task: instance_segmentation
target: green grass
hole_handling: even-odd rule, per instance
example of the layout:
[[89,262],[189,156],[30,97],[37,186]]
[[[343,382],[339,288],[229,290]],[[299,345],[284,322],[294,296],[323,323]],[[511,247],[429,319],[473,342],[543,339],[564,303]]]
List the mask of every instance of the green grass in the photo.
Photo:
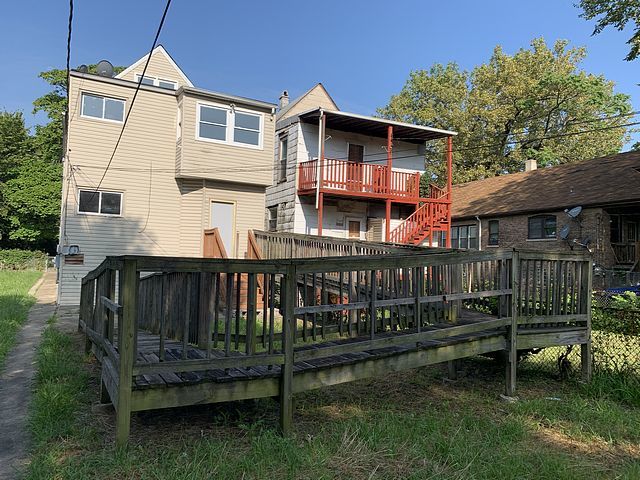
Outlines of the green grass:
[[38,355],[39,371],[31,418],[35,447],[27,479],[267,479],[274,478],[327,479],[376,479],[399,478],[422,479],[561,479],[640,478],[640,409],[573,381],[559,382],[548,375],[521,375],[518,386],[521,400],[513,404],[501,402],[498,397],[503,388],[503,368],[486,359],[464,361],[462,378],[455,383],[443,382],[443,371],[437,367],[404,372],[387,378],[355,382],[298,395],[295,416],[295,435],[285,439],[276,434],[277,404],[271,399],[134,414],[130,447],[125,450],[113,449],[113,412],[92,413],[91,404],[98,400],[98,365],[82,353],[82,337],[61,334],[52,326],[46,330]]
[[0,270],[0,370],[3,367],[5,358],[8,353],[14,344],[16,334],[27,318],[28,309],[34,304],[35,299],[27,294],[29,290],[42,273],[35,271],[10,271]]

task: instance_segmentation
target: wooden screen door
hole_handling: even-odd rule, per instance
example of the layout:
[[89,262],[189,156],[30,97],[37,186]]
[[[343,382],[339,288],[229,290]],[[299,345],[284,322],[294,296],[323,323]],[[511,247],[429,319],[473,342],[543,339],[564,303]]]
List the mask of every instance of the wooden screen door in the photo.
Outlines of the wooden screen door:
[[364,146],[356,144],[348,143],[348,159],[349,163],[347,165],[347,182],[349,190],[360,190],[363,179],[362,166],[364,159]]
[[357,220],[348,220],[348,238],[353,239],[360,239],[360,236],[361,222]]

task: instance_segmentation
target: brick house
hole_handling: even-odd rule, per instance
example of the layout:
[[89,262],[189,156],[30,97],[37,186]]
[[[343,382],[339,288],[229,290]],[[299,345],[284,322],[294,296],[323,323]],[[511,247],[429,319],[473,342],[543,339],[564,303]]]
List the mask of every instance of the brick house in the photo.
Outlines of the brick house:
[[538,169],[534,160],[527,161],[525,172],[499,176],[453,186],[452,225],[452,247],[488,249],[497,247],[508,248],[515,247],[536,250],[563,251],[590,251],[596,264],[606,268],[638,269],[640,253],[640,152],[629,152],[548,168]]

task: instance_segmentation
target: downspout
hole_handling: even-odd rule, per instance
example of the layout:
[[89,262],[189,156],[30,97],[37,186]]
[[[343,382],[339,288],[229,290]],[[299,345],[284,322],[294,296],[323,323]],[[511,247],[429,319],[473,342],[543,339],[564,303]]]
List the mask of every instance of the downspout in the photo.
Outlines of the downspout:
[[478,250],[481,251],[482,249],[482,226],[481,219],[478,217],[480,216],[475,216],[476,221],[477,219],[478,225]]

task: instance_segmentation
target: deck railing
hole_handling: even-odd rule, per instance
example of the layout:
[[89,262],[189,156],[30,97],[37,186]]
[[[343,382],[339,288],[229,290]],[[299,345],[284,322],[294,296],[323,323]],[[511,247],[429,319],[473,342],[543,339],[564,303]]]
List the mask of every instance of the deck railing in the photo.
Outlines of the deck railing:
[[[438,252],[444,249],[429,249],[410,245],[364,241],[323,236],[314,236],[284,232],[269,232],[254,230],[249,233],[251,245],[252,239],[261,252],[261,258],[272,259],[312,258],[342,256],[378,255],[389,254],[408,254],[412,252],[424,254]],[[255,258],[256,254],[250,257]]]
[[[392,198],[416,201],[420,198],[420,173],[414,173],[392,170],[389,179],[388,167],[384,165],[348,161],[332,159],[326,159],[320,164],[321,189],[335,193],[347,195]],[[314,190],[318,185],[318,159],[307,161],[299,164],[299,176],[298,191],[304,191]]]
[[[588,353],[590,318],[591,261],[583,256],[497,250],[486,252],[450,252],[422,250],[424,254],[411,253],[305,259],[231,260],[126,256],[109,258],[82,280],[80,323],[111,376],[103,376],[103,396],[109,395],[118,411],[117,438],[121,444],[128,436],[130,411],[153,408],[153,403],[143,397],[132,404],[132,378],[136,375],[153,382],[153,376],[221,369],[253,367],[278,370],[280,375],[281,425],[285,431],[290,427],[294,363],[395,345],[434,342],[443,335],[461,335],[490,330],[492,350],[507,350],[509,359],[508,394],[514,391],[517,350],[551,345],[581,343]],[[463,307],[492,312],[496,319],[479,323],[459,323]],[[314,344],[330,342],[342,337],[365,337],[369,340],[356,344],[345,343],[320,349],[313,348]],[[148,334],[158,339],[155,352],[140,348]],[[432,326],[444,322],[452,326],[446,334]],[[243,300],[240,285],[248,285]],[[269,396],[279,392],[265,391],[260,393]],[[404,336],[389,335],[402,330]]]

